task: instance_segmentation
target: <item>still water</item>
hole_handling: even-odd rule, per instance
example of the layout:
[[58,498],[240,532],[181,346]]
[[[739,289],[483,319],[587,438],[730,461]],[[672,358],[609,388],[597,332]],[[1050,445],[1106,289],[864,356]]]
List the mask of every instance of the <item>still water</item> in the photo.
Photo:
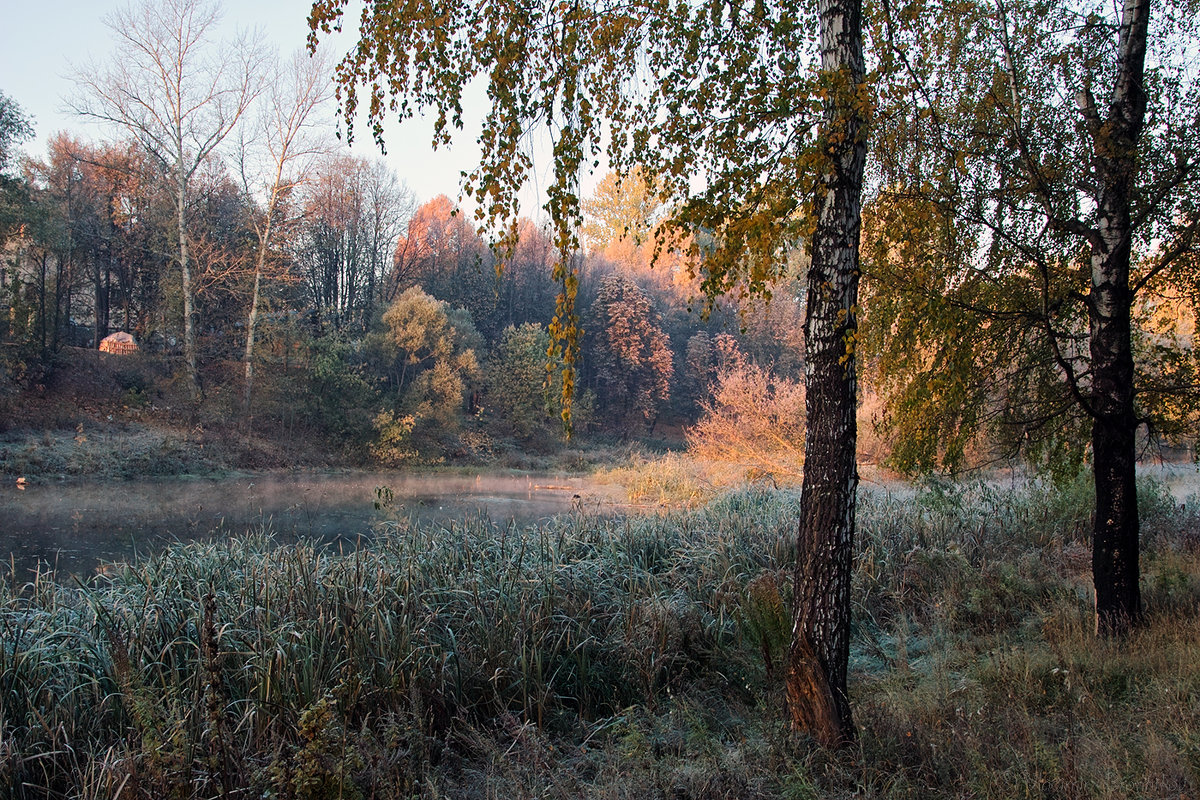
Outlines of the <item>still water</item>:
[[[372,535],[375,526],[387,519],[408,518],[422,524],[480,515],[497,524],[525,524],[576,509],[593,513],[618,513],[622,493],[614,487],[592,484],[586,478],[557,475],[354,473],[325,474],[262,474],[210,480],[192,479],[52,483],[19,487],[7,480],[0,488],[0,556],[21,574],[41,563],[56,565],[61,572],[89,573],[105,562],[120,561],[155,551],[170,542],[222,537],[266,530],[282,542],[305,538],[347,548]],[[376,500],[390,498],[385,510],[376,509]]]

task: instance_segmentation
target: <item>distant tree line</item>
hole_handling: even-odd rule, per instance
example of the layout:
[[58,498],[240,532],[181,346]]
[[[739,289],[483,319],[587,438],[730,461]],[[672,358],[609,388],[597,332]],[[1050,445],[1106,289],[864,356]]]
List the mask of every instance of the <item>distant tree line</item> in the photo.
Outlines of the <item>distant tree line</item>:
[[[4,393],[41,380],[55,369],[65,348],[93,348],[112,331],[130,331],[144,351],[162,355],[188,376],[185,322],[194,322],[198,406],[241,390],[243,403],[229,409],[246,427],[329,434],[347,448],[387,463],[475,453],[483,440],[537,449],[562,443],[560,363],[552,358],[548,329],[559,287],[551,275],[557,254],[546,227],[523,218],[501,270],[494,250],[452,200],[442,195],[420,205],[387,164],[350,155],[310,131],[291,140],[293,159],[282,153],[289,130],[250,108],[233,144],[210,152],[189,179],[184,200],[191,311],[185,310],[177,205],[170,171],[133,136],[90,142],[64,131],[51,138],[43,157],[19,156],[17,146],[33,132],[21,109],[4,97],[3,372]],[[621,437],[663,434],[676,439],[711,406],[720,375],[714,341],[784,380],[798,380],[802,369],[800,288],[781,284],[774,302],[723,300],[706,315],[689,306],[699,295],[695,266],[680,249],[652,257],[650,236],[663,210],[636,187],[609,176],[589,202],[586,248],[577,255],[583,350],[578,370],[577,430]],[[309,97],[310,111],[320,119],[322,99]],[[269,91],[268,112],[287,100]]]

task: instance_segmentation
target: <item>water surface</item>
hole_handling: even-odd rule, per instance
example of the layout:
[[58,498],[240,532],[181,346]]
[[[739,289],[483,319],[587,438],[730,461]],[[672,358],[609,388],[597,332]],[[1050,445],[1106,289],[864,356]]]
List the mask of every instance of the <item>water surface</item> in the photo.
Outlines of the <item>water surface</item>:
[[[37,484],[20,489],[9,481],[0,486],[0,555],[22,573],[43,562],[70,573],[91,573],[102,562],[120,561],[156,550],[170,542],[231,536],[264,529],[282,542],[306,538],[346,548],[371,537],[378,522],[399,517],[432,524],[480,514],[498,525],[525,524],[576,510],[614,514],[619,508],[620,490],[593,484],[579,476],[488,474],[415,474],[392,472],[322,474],[264,474],[217,479],[175,479]],[[392,501],[381,511],[375,503],[389,497]]]

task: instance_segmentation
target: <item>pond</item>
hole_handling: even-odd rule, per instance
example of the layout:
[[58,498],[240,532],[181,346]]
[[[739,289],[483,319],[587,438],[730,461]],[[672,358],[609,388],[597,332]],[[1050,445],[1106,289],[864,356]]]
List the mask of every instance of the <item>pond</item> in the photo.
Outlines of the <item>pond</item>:
[[[62,574],[91,574],[99,565],[150,553],[171,542],[227,537],[252,532],[268,531],[280,542],[311,539],[337,547],[353,547],[372,536],[382,521],[408,518],[419,524],[435,524],[479,515],[498,525],[526,524],[571,511],[606,514],[627,513],[622,490],[581,477],[557,474],[341,472],[337,473],[267,473],[215,479],[150,479],[112,482],[76,481],[27,485],[22,491],[10,477],[0,484],[0,557],[24,577],[39,564],[55,565]],[[1200,485],[1200,468],[1194,463],[1158,463],[1140,464],[1138,474],[1162,483],[1179,502],[1195,497]],[[912,486],[902,481],[877,485],[891,492],[911,493]],[[375,506],[390,493],[391,500],[383,510]]]
[[170,542],[239,535],[251,531],[269,531],[281,543],[304,538],[346,548],[371,537],[379,522],[399,518],[434,524],[480,515],[498,525],[531,523],[554,515],[580,510],[592,513],[619,513],[622,491],[581,477],[546,474],[454,474],[382,472],[352,473],[261,474],[215,479],[178,479],[34,484],[21,489],[8,480],[0,488],[0,555],[22,575],[44,562],[65,573],[88,574],[105,562],[120,561],[152,552]]

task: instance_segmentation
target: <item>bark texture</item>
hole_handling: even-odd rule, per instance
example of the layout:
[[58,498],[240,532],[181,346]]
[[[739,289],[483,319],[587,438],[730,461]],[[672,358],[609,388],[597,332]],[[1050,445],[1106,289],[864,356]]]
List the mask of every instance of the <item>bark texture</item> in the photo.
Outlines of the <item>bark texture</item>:
[[256,257],[254,279],[247,320],[247,334],[244,352],[243,423],[249,429],[251,425],[251,407],[254,371],[253,364],[262,276],[265,267],[272,229],[273,216],[279,200],[283,160],[282,156],[278,163],[264,221],[261,228],[259,245]]
[[1100,191],[1097,230],[1091,241],[1090,344],[1094,422],[1092,436],[1096,506],[1093,536],[1093,577],[1096,593],[1097,631],[1103,635],[1120,635],[1141,619],[1139,576],[1139,526],[1135,477],[1137,416],[1134,407],[1134,365],[1132,352],[1130,267],[1133,225],[1131,206],[1135,189],[1138,145],[1145,121],[1147,98],[1143,80],[1151,0],[1130,0],[1124,5],[1118,49],[1118,71],[1104,121],[1093,112],[1092,125],[1095,166]]
[[[182,155],[176,168],[179,172],[176,191],[177,221],[182,288],[184,335],[184,351],[189,391],[193,404],[198,403],[200,398],[200,386],[197,363],[194,315],[194,293],[187,242],[186,205],[187,183],[183,175]],[[183,145],[181,139],[178,145],[179,152],[183,154]]]
[[261,260],[261,255],[259,264],[256,268],[249,310],[247,318],[247,334],[243,357],[244,363],[244,379],[242,405],[243,423],[248,429],[251,424],[251,408],[254,366],[253,362],[262,271]]
[[865,109],[860,90],[864,82],[861,0],[821,0],[819,8],[822,44],[822,67],[831,84],[821,139],[827,159],[820,192],[815,202],[816,228],[812,239],[805,326],[807,427],[798,544],[795,621],[787,668],[787,698],[793,725],[809,732],[824,745],[835,746],[853,740],[854,732],[847,689],[850,611],[850,583],[855,530],[856,466],[856,392],[855,359],[861,196],[866,148],[863,129]]

